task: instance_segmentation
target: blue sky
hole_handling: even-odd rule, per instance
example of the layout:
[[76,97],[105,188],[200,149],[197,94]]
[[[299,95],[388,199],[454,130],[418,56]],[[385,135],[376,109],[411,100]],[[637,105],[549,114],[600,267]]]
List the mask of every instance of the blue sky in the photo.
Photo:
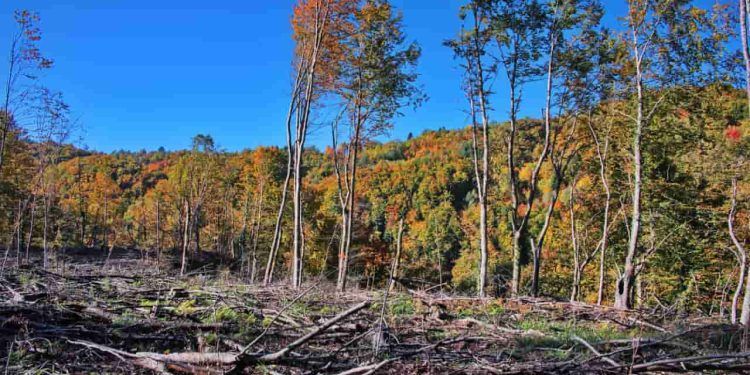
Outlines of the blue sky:
[[[80,137],[82,145],[98,151],[153,149],[163,146],[169,149],[186,148],[194,134],[210,133],[222,149],[235,150],[285,142],[284,118],[288,103],[292,44],[290,36],[289,21],[294,0],[185,0],[181,1],[165,0],[14,0],[0,2],[0,37],[12,34],[12,11],[21,7],[40,12],[44,36],[42,47],[44,53],[55,60],[55,67],[43,78],[49,87],[62,91],[84,129]],[[388,138],[403,139],[410,132],[418,134],[427,129],[460,127],[467,123],[464,100],[459,88],[460,74],[449,50],[441,43],[455,35],[460,26],[456,13],[463,0],[393,0],[394,5],[403,11],[407,35],[422,45],[423,53],[419,68],[421,82],[430,100],[416,111],[406,109]],[[528,115],[539,115],[542,106],[541,91],[534,86],[527,88],[523,111]],[[622,14],[624,1],[604,0],[608,8],[608,23],[614,23],[618,14]],[[493,116],[498,120],[505,119],[504,103],[508,100],[498,85],[495,100],[499,109]],[[329,131],[317,130],[310,136],[311,144],[321,147],[328,143]],[[7,42],[0,39],[0,51],[5,51]]]

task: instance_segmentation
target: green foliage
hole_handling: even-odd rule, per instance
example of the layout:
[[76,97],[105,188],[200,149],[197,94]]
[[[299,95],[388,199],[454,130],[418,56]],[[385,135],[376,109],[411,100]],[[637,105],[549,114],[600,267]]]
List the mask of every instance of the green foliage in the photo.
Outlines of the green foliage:
[[186,300],[182,302],[175,308],[175,313],[179,315],[186,316],[188,316],[194,314],[197,310],[196,305],[196,301],[194,300]]

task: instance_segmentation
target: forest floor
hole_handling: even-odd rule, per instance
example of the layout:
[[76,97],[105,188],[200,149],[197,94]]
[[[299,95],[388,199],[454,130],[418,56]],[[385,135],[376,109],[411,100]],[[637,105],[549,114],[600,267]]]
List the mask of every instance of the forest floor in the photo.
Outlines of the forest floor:
[[109,257],[101,252],[79,251],[63,255],[47,272],[35,267],[8,267],[0,279],[0,372],[7,374],[110,373],[223,374],[227,373],[288,374],[520,374],[549,373],[574,374],[750,372],[750,354],[745,346],[747,331],[716,320],[658,315],[641,311],[623,312],[591,305],[540,299],[477,299],[403,288],[387,294],[382,291],[355,291],[338,295],[327,282],[310,282],[297,291],[282,286],[263,288],[237,281],[224,272],[203,268],[183,278],[163,275],[153,262],[144,262],[137,251],[120,251]]

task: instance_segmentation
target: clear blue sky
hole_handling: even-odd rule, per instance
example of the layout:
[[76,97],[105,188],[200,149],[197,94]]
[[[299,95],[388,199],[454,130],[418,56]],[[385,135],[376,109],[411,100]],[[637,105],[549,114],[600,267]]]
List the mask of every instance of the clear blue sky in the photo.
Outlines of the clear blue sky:
[[[42,47],[44,53],[55,60],[55,68],[43,78],[49,87],[62,91],[84,128],[82,143],[92,149],[107,152],[119,149],[187,148],[192,136],[199,133],[211,133],[221,148],[232,150],[285,143],[284,119],[288,100],[291,50],[289,21],[294,0],[185,0],[181,1],[165,0],[8,0],[0,2],[0,36],[11,35],[13,9],[31,8],[41,13],[44,36]],[[393,0],[394,4],[403,11],[408,37],[421,43],[423,55],[419,68],[420,80],[430,100],[416,111],[406,110],[390,137],[403,140],[410,131],[417,135],[426,129],[462,127],[467,122],[464,100],[459,88],[460,75],[450,52],[441,42],[455,35],[460,25],[456,13],[463,0]],[[526,90],[524,113],[537,116],[542,106],[539,88],[531,87]],[[608,8],[608,23],[612,23],[623,10],[624,1],[604,0]],[[328,141],[328,131],[318,130],[311,135],[311,144],[323,147]],[[507,100],[500,86],[495,103],[502,108]],[[505,118],[505,110],[501,109],[494,116],[498,121]],[[6,50],[7,43],[0,38],[0,52]]]

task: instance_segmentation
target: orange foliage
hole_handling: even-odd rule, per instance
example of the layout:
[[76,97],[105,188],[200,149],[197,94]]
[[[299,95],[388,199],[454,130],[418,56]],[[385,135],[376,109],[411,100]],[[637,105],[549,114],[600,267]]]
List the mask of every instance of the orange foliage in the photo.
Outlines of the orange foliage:
[[326,89],[333,89],[347,49],[342,42],[344,36],[352,33],[354,28],[352,21],[352,16],[357,9],[358,1],[354,0],[301,0],[294,8],[292,20],[293,37],[296,43],[295,49],[297,69],[306,70],[313,59],[317,60],[314,73],[317,84]]

